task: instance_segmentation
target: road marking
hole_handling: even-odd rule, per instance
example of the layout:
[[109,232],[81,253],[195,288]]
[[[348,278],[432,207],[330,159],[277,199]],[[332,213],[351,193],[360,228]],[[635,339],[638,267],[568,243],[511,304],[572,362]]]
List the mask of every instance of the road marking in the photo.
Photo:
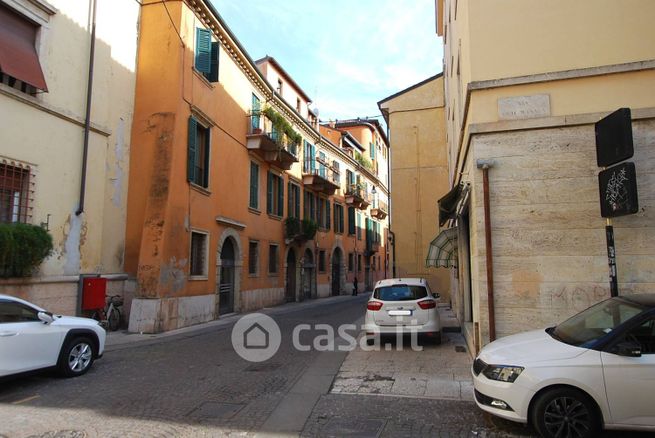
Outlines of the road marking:
[[16,404],[20,404],[36,399],[40,397],[39,395],[36,395],[29,397],[16,401],[15,401],[10,404],[18,405]]

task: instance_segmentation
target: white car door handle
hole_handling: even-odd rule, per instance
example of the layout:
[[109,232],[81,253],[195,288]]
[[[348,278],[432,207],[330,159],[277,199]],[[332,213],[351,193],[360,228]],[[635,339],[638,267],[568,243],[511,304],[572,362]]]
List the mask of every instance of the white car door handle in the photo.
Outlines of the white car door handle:
[[0,332],[0,337],[8,337],[15,336],[19,333],[15,332],[10,332],[4,331],[6,332]]

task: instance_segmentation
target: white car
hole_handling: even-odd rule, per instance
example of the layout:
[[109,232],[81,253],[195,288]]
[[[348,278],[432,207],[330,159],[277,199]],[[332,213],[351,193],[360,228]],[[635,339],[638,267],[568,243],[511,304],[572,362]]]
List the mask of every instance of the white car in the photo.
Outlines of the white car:
[[367,304],[364,328],[368,343],[372,344],[375,336],[406,334],[416,333],[422,335],[438,344],[441,342],[441,329],[437,303],[440,294],[433,294],[430,289],[426,280],[419,278],[398,278],[381,280],[376,283],[372,294]]
[[472,369],[476,403],[480,408],[493,414],[514,421],[531,424],[543,437],[596,437],[601,428],[655,431],[655,293],[615,297],[598,303],[557,326],[510,336],[495,341],[484,347],[474,362]]
[[59,372],[66,376],[73,377],[86,373],[96,359],[102,356],[105,344],[106,332],[95,319],[55,315],[29,302],[8,295],[0,295],[0,377],[28,372],[33,370],[56,367]]

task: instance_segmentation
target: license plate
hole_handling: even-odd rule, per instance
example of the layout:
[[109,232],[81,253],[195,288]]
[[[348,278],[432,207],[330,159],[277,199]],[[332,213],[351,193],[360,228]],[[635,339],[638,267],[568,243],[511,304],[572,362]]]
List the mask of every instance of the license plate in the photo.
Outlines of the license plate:
[[391,310],[387,313],[391,316],[409,316],[412,314],[411,310]]

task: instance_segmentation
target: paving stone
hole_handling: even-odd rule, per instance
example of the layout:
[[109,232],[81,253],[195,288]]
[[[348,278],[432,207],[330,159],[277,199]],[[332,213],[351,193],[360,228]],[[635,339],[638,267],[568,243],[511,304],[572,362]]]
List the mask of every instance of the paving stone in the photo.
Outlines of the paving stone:
[[461,395],[460,382],[449,380],[436,379],[432,379],[427,381],[426,391],[424,395],[428,397],[442,398],[446,398],[459,399]]

